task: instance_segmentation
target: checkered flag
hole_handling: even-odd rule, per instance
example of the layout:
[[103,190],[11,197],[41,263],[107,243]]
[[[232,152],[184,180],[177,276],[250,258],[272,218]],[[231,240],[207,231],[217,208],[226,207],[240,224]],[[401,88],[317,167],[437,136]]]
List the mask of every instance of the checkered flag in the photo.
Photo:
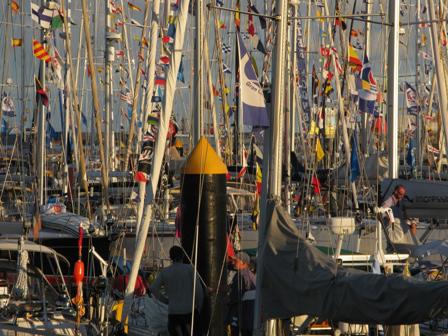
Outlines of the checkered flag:
[[231,47],[228,45],[224,43],[222,45],[222,52],[225,53],[230,53],[231,51]]
[[242,40],[246,40],[249,39],[250,36],[248,32],[242,32],[240,33],[242,38],[244,39]]

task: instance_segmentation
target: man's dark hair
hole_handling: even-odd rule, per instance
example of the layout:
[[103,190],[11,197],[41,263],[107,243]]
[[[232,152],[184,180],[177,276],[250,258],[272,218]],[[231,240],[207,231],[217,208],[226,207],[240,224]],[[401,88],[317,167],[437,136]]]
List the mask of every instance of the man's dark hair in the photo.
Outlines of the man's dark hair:
[[183,260],[184,256],[184,253],[181,247],[176,245],[172,247],[171,248],[169,252],[170,258],[173,261],[179,262]]

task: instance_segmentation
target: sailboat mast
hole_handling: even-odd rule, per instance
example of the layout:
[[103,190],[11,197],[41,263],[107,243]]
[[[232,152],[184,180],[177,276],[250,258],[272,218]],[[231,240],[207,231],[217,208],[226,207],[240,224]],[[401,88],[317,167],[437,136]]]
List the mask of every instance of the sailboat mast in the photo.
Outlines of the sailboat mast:
[[440,112],[442,115],[442,119],[444,130],[446,153],[448,153],[448,127],[447,104],[445,76],[443,66],[440,57],[440,50],[439,46],[438,31],[435,12],[434,5],[433,1],[429,0],[428,5],[429,12],[431,25],[431,33],[432,39],[433,55],[435,63],[439,95],[440,103]]
[[[422,169],[422,128],[424,127],[421,116],[422,110],[417,111],[416,118],[416,154],[415,159],[416,165],[416,175],[418,176]],[[421,42],[420,30],[420,26],[421,25],[417,24],[416,33],[415,62],[416,66],[415,87],[417,99],[419,100],[420,96],[419,84],[420,78],[420,70],[421,66],[419,60],[419,53],[422,41]],[[417,0],[416,9],[416,22],[419,22],[420,20],[421,0]]]
[[108,172],[106,172],[104,147],[102,141],[102,126],[100,113],[99,102],[97,92],[96,71],[94,62],[93,57],[93,52],[91,42],[91,37],[89,17],[87,4],[87,0],[82,0],[82,7],[84,27],[85,33],[86,45],[88,57],[88,65],[90,70],[91,76],[92,93],[94,109],[96,129],[98,134],[99,144],[99,150],[101,163],[101,172],[102,188],[103,192],[102,197],[103,201],[107,208],[108,213],[109,211],[108,182]]
[[398,144],[398,75],[399,45],[399,5],[401,5],[394,0],[389,0],[389,22],[392,26],[389,31],[388,54],[388,66],[387,71],[388,75],[387,92],[387,98],[388,142],[388,168],[389,178],[397,178],[399,169]]
[[[273,65],[273,76],[271,98],[270,126],[268,130],[265,134],[264,144],[263,173],[260,220],[258,247],[259,251],[264,244],[267,226],[266,217],[266,210],[267,198],[279,197],[281,193],[281,142],[282,138],[281,127],[281,122],[284,106],[284,97],[283,93],[285,81],[285,68],[284,64],[286,52],[287,23],[288,5],[286,0],[278,0],[276,7],[277,12],[276,29],[276,41],[274,50]],[[254,330],[260,330],[261,326],[261,292],[263,272],[263,260],[259,257],[257,261],[257,275],[256,298],[254,317]]]
[[[153,5],[153,9],[151,21],[150,43],[149,58],[148,56],[149,62],[148,79],[145,100],[146,104],[142,119],[143,123],[143,127],[142,134],[146,133],[148,126],[148,118],[153,106],[152,100],[154,88],[154,82],[156,63],[157,43],[158,39],[157,36],[159,29],[160,0],[154,0]],[[145,194],[146,192],[146,182],[139,182],[139,199],[140,199],[137,212],[136,231],[138,234],[143,214]],[[137,140],[142,141],[141,137]]]
[[[346,119],[344,111],[344,100],[342,95],[341,84],[340,86],[339,76],[335,76],[336,90],[339,103],[339,110],[340,118],[342,126],[342,135],[345,152],[346,160],[346,166],[348,170],[350,166],[351,156],[350,143],[348,135]],[[353,197],[354,206],[357,211],[359,209],[357,195],[357,191],[355,182],[351,182],[351,186]],[[332,29],[330,25],[327,25],[328,33],[330,40],[330,48],[334,48],[334,37],[332,33]],[[334,52],[331,55],[333,65],[335,70],[334,73],[337,74],[336,57]],[[324,0],[325,15],[328,16],[330,15],[327,2],[328,1]]]
[[[39,199],[38,203],[40,207],[45,204],[45,181],[46,151],[45,134],[46,114],[47,112],[42,99],[39,99],[38,108],[38,121],[39,119],[38,128],[38,156],[37,158],[39,163],[38,166],[38,183]],[[39,82],[42,89],[45,90],[45,72],[46,68],[45,65],[45,61],[41,60],[39,63]],[[41,30],[41,42],[45,50],[47,43],[44,30]],[[46,1],[42,0],[40,5],[44,6]]]
[[147,195],[145,198],[145,208],[141,226],[137,238],[137,242],[133,260],[133,263],[125,293],[125,303],[123,308],[122,321],[126,319],[135,288],[135,285],[142,258],[146,240],[153,212],[153,207],[154,197],[158,186],[166,144],[166,139],[168,131],[169,121],[173,108],[173,104],[178,72],[182,56],[182,52],[189,4],[189,0],[181,1],[178,18],[176,25],[176,36],[171,61],[166,78],[166,90],[164,98],[156,144],[151,172],[151,180],[147,184]]
[[[361,138],[361,145],[362,153],[367,156],[369,151],[368,144],[368,131],[369,113],[362,113],[361,116],[362,123]],[[370,47],[371,25],[370,20],[366,20],[365,27],[365,51],[367,55],[371,55],[370,51]],[[372,1],[366,1],[366,14],[369,15],[372,10]]]
[[[105,144],[104,148],[106,161],[104,162],[105,170],[108,174],[110,170],[111,157],[110,153],[111,149],[110,147],[111,141],[110,139],[111,135],[111,121],[112,99],[113,96],[112,91],[112,85],[111,81],[112,77],[112,63],[114,55],[114,48],[110,39],[109,38],[109,33],[111,29],[110,1],[106,1],[105,4],[106,29],[105,36],[105,49],[104,53],[105,61],[105,92],[104,96],[105,102]],[[107,175],[106,180],[109,181],[109,177]]]
[[203,60],[202,56],[203,26],[202,22],[203,18],[203,1],[195,1],[196,21],[195,51],[194,54],[195,58],[194,81],[194,98],[193,113],[192,146],[194,147],[198,142],[202,135],[203,121],[203,68],[202,64]]

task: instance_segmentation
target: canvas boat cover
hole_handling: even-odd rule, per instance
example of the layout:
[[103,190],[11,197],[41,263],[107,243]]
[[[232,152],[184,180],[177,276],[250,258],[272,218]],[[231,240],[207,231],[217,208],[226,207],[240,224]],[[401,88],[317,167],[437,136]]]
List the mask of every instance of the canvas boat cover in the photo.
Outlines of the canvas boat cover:
[[284,209],[271,200],[267,208],[267,235],[260,252],[263,263],[261,295],[261,310],[263,319],[280,318],[287,318],[298,315],[309,315],[342,322],[394,325],[418,323],[446,315],[448,304],[448,281],[427,282],[394,274],[389,276],[342,268],[330,257],[324,254],[299,236],[299,232]]

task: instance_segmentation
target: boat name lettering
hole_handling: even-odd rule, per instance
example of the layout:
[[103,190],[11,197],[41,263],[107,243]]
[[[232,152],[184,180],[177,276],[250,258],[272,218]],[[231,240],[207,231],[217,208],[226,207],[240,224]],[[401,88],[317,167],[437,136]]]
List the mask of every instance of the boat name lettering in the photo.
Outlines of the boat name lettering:
[[448,202],[448,196],[416,196],[415,198],[416,202],[428,203],[432,202],[436,202],[440,203],[444,202]]

